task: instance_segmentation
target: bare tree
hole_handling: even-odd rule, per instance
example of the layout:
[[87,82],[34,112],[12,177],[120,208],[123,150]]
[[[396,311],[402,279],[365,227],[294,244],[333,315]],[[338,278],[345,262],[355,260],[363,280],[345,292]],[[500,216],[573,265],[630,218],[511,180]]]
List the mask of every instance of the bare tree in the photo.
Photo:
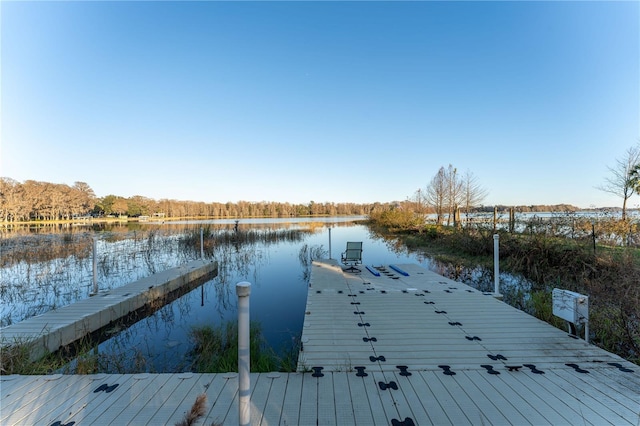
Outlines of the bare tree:
[[445,180],[447,187],[446,201],[448,212],[448,216],[447,225],[450,225],[452,219],[456,221],[458,209],[463,202],[463,196],[464,194],[463,189],[464,185],[458,174],[457,169],[450,164],[445,171]]
[[463,187],[464,205],[467,223],[469,223],[469,213],[472,208],[482,204],[487,195],[488,191],[479,184],[475,175],[471,171],[467,170],[463,178]]
[[611,175],[605,179],[605,183],[597,188],[598,189],[623,198],[622,213],[622,219],[626,220],[627,201],[634,193],[636,188],[634,176],[634,171],[640,164],[640,144],[628,149],[623,157],[616,159],[616,164],[612,167],[607,167]]
[[445,214],[447,214],[447,225],[450,225],[453,219],[455,225],[459,225],[459,212],[463,207],[467,215],[467,222],[470,209],[480,204],[486,196],[487,192],[477,181],[476,177],[468,170],[463,177],[460,175],[455,167],[450,164],[447,168],[441,167],[427,186],[424,192],[424,198],[429,206],[430,206],[436,211],[436,224],[442,224]]
[[435,209],[436,217],[436,224],[440,225],[443,219],[447,192],[446,171],[442,166],[426,187],[425,194],[427,203]]
[[412,197],[407,199],[403,204],[403,206],[407,206],[409,208],[419,215],[423,215],[429,211],[428,204],[429,204],[427,190],[420,188],[418,188],[414,193]]

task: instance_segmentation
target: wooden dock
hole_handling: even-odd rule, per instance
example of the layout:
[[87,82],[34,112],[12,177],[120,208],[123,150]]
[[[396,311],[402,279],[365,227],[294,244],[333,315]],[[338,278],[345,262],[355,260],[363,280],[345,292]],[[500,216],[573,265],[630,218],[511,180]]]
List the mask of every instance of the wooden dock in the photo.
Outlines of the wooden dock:
[[217,262],[197,260],[152,275],[121,287],[101,292],[94,296],[22,321],[0,329],[0,342],[2,347],[18,344],[28,344],[30,349],[30,358],[34,361],[44,356],[76,341],[132,313],[168,296],[173,292],[188,288],[190,284],[217,275]]
[[[361,274],[347,274],[331,262],[313,262],[299,362],[299,373],[254,373],[251,377],[251,425],[635,425],[640,423],[640,367],[590,345],[521,312],[492,297],[414,265],[397,265],[408,277],[385,266],[377,277],[364,268]],[[176,424],[202,392],[208,396],[208,410],[198,424],[238,424],[238,381],[236,373],[206,374],[158,374],[65,376],[0,376],[0,425],[56,424],[139,425]]]

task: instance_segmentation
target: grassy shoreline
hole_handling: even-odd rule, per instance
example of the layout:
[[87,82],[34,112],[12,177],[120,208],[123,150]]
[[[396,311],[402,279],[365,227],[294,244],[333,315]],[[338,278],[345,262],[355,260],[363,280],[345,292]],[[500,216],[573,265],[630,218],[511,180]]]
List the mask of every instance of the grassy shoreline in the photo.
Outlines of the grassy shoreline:
[[[589,240],[556,237],[538,233],[509,233],[500,231],[500,271],[523,277],[532,283],[531,292],[521,294],[521,299],[510,303],[557,327],[565,329],[565,324],[551,314],[551,293],[554,286],[589,295],[590,301],[590,342],[640,365],[640,249],[632,247],[614,247],[597,245],[595,251]],[[388,238],[394,238],[411,251],[422,253],[454,268],[455,266],[493,268],[493,229],[459,228],[423,224],[419,225],[405,218],[400,221],[387,221],[374,217],[368,222],[373,231]]]

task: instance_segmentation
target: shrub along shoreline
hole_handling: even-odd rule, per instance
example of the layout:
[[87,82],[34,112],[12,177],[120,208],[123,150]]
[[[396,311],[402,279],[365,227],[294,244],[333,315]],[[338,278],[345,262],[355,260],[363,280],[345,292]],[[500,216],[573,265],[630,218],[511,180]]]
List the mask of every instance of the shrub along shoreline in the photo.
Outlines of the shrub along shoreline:
[[[595,244],[588,238],[569,238],[557,236],[547,232],[512,233],[497,231],[500,236],[500,270],[523,277],[532,283],[530,294],[521,294],[521,300],[510,301],[511,304],[557,327],[566,329],[564,322],[553,316],[551,306],[551,294],[554,286],[589,295],[589,310],[590,342],[633,362],[640,365],[640,249],[633,247],[614,247]],[[425,224],[415,213],[408,211],[390,211],[370,216],[369,226],[376,232],[387,237],[392,237],[411,251],[420,252],[449,266],[490,267],[493,263],[493,229],[489,227],[453,227]],[[626,220],[624,224],[608,224],[614,228],[632,229]]]

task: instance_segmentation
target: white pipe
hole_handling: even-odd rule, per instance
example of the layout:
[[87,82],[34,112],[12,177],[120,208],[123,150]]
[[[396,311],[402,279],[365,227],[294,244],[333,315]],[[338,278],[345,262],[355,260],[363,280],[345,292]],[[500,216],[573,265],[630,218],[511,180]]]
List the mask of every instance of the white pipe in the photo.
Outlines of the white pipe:
[[201,252],[201,259],[204,259],[204,244],[203,231],[203,227],[201,227],[200,230],[200,234]]
[[250,282],[240,282],[236,284],[236,291],[238,298],[238,371],[239,375],[238,382],[239,408],[239,426],[250,426],[250,327],[250,307],[249,303],[251,288]]
[[493,234],[494,244],[494,297],[501,297],[499,289],[499,234]]
[[331,227],[328,228],[329,236],[329,259],[333,258],[331,256]]
[[96,294],[98,293],[97,266],[97,237],[94,236],[93,239],[93,293]]
[[588,318],[585,323],[585,335],[584,339],[587,344],[589,344],[589,325]]

